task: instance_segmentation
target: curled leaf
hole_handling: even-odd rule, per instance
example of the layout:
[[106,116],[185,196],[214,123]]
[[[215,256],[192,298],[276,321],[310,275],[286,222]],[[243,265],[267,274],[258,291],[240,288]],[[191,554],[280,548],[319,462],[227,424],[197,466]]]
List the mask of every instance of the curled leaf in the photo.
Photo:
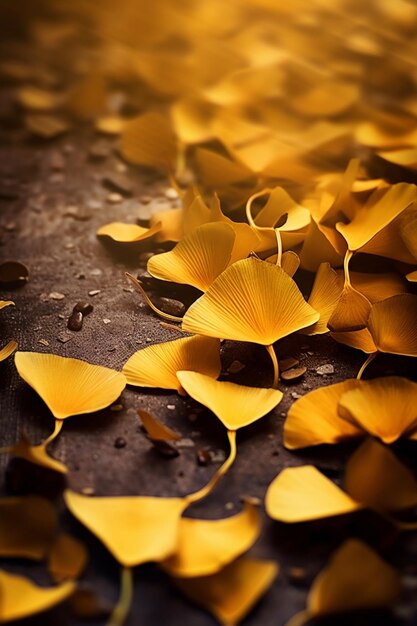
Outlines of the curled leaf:
[[359,426],[340,417],[338,411],[340,398],[348,391],[359,386],[359,381],[351,379],[312,391],[293,403],[289,411],[284,426],[284,446],[290,449],[296,449],[326,443],[336,443],[346,438],[361,436],[363,431]]
[[261,519],[256,507],[247,503],[243,511],[225,519],[209,520],[186,518],[181,518],[180,523],[178,545],[175,553],[162,563],[163,568],[173,577],[197,577],[211,575],[220,570],[250,548],[259,536],[261,529]]
[[248,387],[229,382],[218,381],[204,374],[190,371],[178,371],[177,376],[182,386],[190,396],[211,410],[229,430],[236,430],[252,423],[272,410],[281,400],[283,396],[282,392],[274,389]]
[[175,578],[174,582],[181,592],[197,604],[202,606],[212,613],[223,626],[235,626],[247,615],[269,588],[278,574],[279,570],[278,566],[274,561],[258,560],[246,557],[242,557],[211,576],[191,578]]
[[181,385],[176,375],[178,371],[186,369],[200,372],[214,378],[220,374],[221,367],[220,358],[220,341],[209,337],[198,336],[181,338],[176,340],[153,345],[138,351],[128,359],[123,368],[128,384],[141,387],[155,387],[159,388],[181,390]]
[[165,498],[138,496],[134,497],[89,497],[67,490],[64,495],[66,504],[72,514],[98,538],[99,538],[120,564],[126,567],[132,567],[150,561],[162,561],[175,552],[178,538],[180,516],[188,504],[186,500],[179,498]]
[[267,491],[265,504],[268,515],[272,518],[279,521],[289,523],[305,522],[349,513],[359,510],[362,505],[345,493],[331,481],[322,474],[313,466],[306,466],[286,468],[273,480]]
[[120,222],[112,222],[101,227],[96,233],[97,236],[102,237],[107,237],[116,242],[121,243],[134,243],[151,237],[160,231],[161,227],[159,222],[155,223],[151,228],[145,228],[135,224],[128,224]]
[[27,578],[0,570],[0,595],[1,599],[0,608],[0,622],[7,622],[28,617],[47,610],[62,602],[71,596],[75,589],[75,583],[71,581],[65,582],[54,587],[40,587]]
[[42,398],[56,419],[61,420],[73,415],[83,414],[97,411],[106,407],[119,397],[126,384],[126,380],[123,374],[109,368],[92,364],[76,359],[50,354],[30,352],[17,352],[15,356],[15,363],[19,374]]

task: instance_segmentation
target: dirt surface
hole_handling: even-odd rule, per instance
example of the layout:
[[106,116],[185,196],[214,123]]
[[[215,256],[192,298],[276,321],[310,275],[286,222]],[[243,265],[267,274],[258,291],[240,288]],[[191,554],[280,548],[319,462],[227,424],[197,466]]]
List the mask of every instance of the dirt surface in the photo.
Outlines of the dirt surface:
[[[2,298],[15,300],[16,307],[3,312],[0,322],[1,337],[18,341],[19,349],[56,353],[119,369],[137,349],[181,336],[176,331],[165,328],[131,288],[123,273],[145,271],[148,243],[126,247],[105,245],[94,236],[98,227],[112,221],[146,221],[152,211],[177,205],[165,195],[169,184],[120,161],[112,142],[81,125],[60,139],[44,142],[32,138],[18,125],[9,85],[4,86],[0,102],[0,219],[2,260],[20,261],[29,268],[29,280],[24,286],[0,293]],[[125,390],[116,411],[110,408],[93,415],[70,418],[50,452],[69,466],[69,487],[100,495],[185,495],[204,485],[215,471],[227,451],[226,433],[214,417],[191,401],[169,392]],[[337,446],[292,453],[283,448],[280,437],[286,413],[293,400],[317,387],[355,376],[365,356],[335,343],[329,336],[310,338],[297,335],[276,345],[278,357],[293,356],[308,370],[297,383],[279,383],[285,398],[274,412],[238,435],[238,460],[210,497],[189,509],[189,515],[211,518],[225,517],[240,510],[244,495],[263,499],[267,486],[283,467],[311,463],[337,482],[342,479],[344,466],[353,446]],[[390,526],[368,512],[346,517],[290,527],[265,519],[264,532],[250,554],[278,560],[281,570],[277,580],[257,609],[243,622],[248,626],[281,626],[305,605],[309,585],[334,548],[349,536],[362,537],[384,556],[416,581],[417,537],[399,536]],[[157,568],[150,565],[137,570],[135,597],[127,625],[208,626],[216,623],[212,617],[183,600]],[[52,417],[36,394],[19,378],[11,358],[0,365],[1,410],[0,415],[0,446],[14,444],[23,429],[33,443],[40,441],[52,430]],[[255,345],[225,342],[222,347],[223,379],[267,387],[272,381],[272,368],[265,350]],[[113,604],[119,591],[118,566],[99,543],[63,510],[64,524],[89,545],[90,563],[81,582],[98,590],[101,597]],[[142,432],[136,412],[141,408],[147,408],[182,434],[177,458],[161,457]],[[338,624],[417,624],[417,602],[411,591],[402,604],[404,621],[387,615],[365,614],[338,619]],[[367,369],[367,377],[390,372],[415,378],[415,366],[411,358],[381,356]],[[82,625],[64,605],[40,617],[25,620],[24,624]],[[114,173],[126,175],[131,185],[131,193],[113,205],[105,178]],[[67,330],[67,319],[78,301],[89,301],[94,307],[79,333]],[[8,465],[8,456],[0,455],[1,491],[25,490]],[[154,282],[150,293],[191,301],[193,292]],[[6,561],[7,569],[29,572],[43,581],[41,569],[27,562]],[[196,461],[196,452],[205,446],[216,453],[218,461],[202,467]],[[401,443],[401,458],[416,470],[415,450],[411,444]],[[239,374],[231,375],[226,370],[235,359],[246,365]],[[99,140],[105,156],[99,160],[91,158],[91,149]],[[42,475],[32,475],[30,488],[43,492]],[[335,373],[322,377],[315,368],[331,363]],[[312,277],[300,277],[306,288]],[[295,576],[294,568],[301,568],[302,575]]]

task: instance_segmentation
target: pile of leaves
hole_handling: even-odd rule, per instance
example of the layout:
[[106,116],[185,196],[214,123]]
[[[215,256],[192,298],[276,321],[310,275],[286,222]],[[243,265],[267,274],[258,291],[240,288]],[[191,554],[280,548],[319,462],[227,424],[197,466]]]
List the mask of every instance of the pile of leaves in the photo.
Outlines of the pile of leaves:
[[[49,409],[55,424],[52,434],[37,446],[23,437],[5,452],[65,477],[69,469],[48,451],[68,417],[93,413],[116,402],[126,386],[175,390],[207,408],[223,423],[230,445],[229,455],[208,483],[198,491],[175,498],[141,496],[91,497],[64,489],[65,507],[107,547],[122,569],[121,596],[107,623],[122,625],[132,600],[132,569],[148,562],[157,563],[182,593],[211,612],[223,626],[237,625],[279,576],[279,563],[246,555],[263,531],[260,504],[249,499],[238,514],[214,521],[187,517],[187,508],[209,495],[236,459],[236,432],[263,417],[280,404],[280,340],[296,333],[306,336],[325,334],[365,355],[358,377],[315,390],[294,401],[285,420],[283,443],[290,450],[357,439],[341,487],[310,464],[286,468],[273,480],[264,497],[267,516],[290,525],[370,509],[402,533],[416,529],[417,480],[390,447],[399,438],[417,439],[417,383],[400,376],[372,377],[372,362],[380,353],[417,357],[417,186],[417,102],[415,72],[417,6],[405,0],[360,3],[355,0],[280,3],[258,0],[231,3],[167,0],[149,5],[127,0],[115,14],[113,3],[64,2],[28,25],[35,60],[3,60],[0,72],[13,82],[24,130],[48,142],[81,122],[95,125],[96,132],[117,137],[117,152],[141,174],[155,169],[168,179],[179,207],[153,213],[148,224],[112,222],[96,231],[101,241],[123,247],[146,241],[167,249],[151,256],[146,269],[153,279],[192,287],[199,293],[182,317],[161,310],[135,275],[127,276],[156,319],[182,334],[178,339],[145,347],[131,355],[121,371],[50,353],[20,352],[12,339],[0,351],[1,360],[12,357],[20,377],[38,393]],[[57,508],[44,498],[32,495],[0,499],[0,555],[45,561],[52,582],[48,588],[5,570],[0,571],[0,623],[39,613],[69,598],[81,616],[98,611],[97,599],[77,585],[88,559],[85,545],[59,528]],[[401,596],[401,575],[368,545],[352,537],[338,548],[311,587],[306,610],[289,622],[293,626],[317,617],[392,606]],[[272,368],[262,387],[238,385],[223,379],[220,349],[222,341],[249,342],[266,347]],[[86,54],[75,56],[64,81],[50,88],[40,59],[59,72],[58,50],[82,40]],[[170,442],[179,436],[147,411],[140,412],[141,420],[152,441]],[[312,273],[312,288],[306,296],[299,287],[299,271]],[[2,310],[15,303],[1,300]]]

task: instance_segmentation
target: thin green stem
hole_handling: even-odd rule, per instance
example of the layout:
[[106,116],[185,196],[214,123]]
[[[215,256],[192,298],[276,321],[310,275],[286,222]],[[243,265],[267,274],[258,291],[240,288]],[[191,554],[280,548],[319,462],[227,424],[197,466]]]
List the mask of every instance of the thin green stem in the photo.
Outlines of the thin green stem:
[[361,367],[358,373],[356,378],[359,380],[361,379],[365,370],[370,363],[374,360],[378,353],[379,352],[375,352],[370,354],[369,354],[367,358]]
[[145,300],[148,305],[156,314],[165,319],[176,322],[182,322],[182,318],[165,313],[156,307],[152,302],[140,283],[134,276],[127,272],[125,274],[127,278],[131,281],[135,288],[142,296]]
[[232,430],[228,430],[228,437],[230,448],[229,456],[206,485],[196,492],[188,495],[186,499],[190,504],[201,500],[209,495],[214,489],[220,480],[227,472],[235,460],[237,452],[236,439],[236,431]]
[[278,387],[279,377],[279,366],[275,351],[272,345],[267,345],[266,348],[271,359],[273,365],[274,371],[274,375],[272,388],[275,389],[279,388]]
[[133,596],[133,573],[131,568],[123,567],[121,571],[121,589],[118,601],[113,610],[109,620],[106,626],[122,626],[124,623],[131,607]]
[[58,436],[62,428],[63,424],[63,420],[56,419],[54,429],[52,433],[42,442],[42,446],[45,448]]

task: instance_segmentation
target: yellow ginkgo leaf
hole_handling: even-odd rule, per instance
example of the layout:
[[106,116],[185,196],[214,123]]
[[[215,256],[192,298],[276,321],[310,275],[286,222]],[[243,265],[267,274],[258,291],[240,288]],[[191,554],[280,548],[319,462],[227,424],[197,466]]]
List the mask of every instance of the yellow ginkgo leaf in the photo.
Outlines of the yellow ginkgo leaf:
[[15,352],[18,347],[18,346],[17,342],[12,340],[12,341],[8,342],[1,350],[0,348],[0,362],[6,359],[12,354]]
[[399,183],[383,189],[377,189],[370,197],[364,205],[359,209],[354,218],[350,223],[346,224],[340,222],[336,226],[337,230],[343,235],[351,251],[359,250],[401,213],[405,209],[417,200],[417,186],[405,183]]
[[15,363],[19,374],[41,397],[57,420],[62,420],[70,416],[88,413],[100,410],[106,407],[119,397],[126,385],[124,374],[106,367],[95,365],[76,359],[50,354],[30,352],[17,352],[15,356]]
[[99,538],[120,564],[126,567],[132,567],[150,561],[162,561],[175,552],[178,539],[180,516],[188,504],[185,499],[177,498],[163,498],[143,496],[119,497],[89,497],[67,490],[64,495],[66,504],[71,513],[98,538]]
[[138,410],[138,414],[142,422],[142,424],[149,438],[153,441],[177,441],[181,439],[181,435],[159,421],[155,416],[144,410]]
[[[292,278],[297,271],[300,265],[300,258],[293,250],[288,250],[282,254],[281,262],[281,266],[284,271]],[[276,263],[276,257],[274,261]],[[310,302],[310,305],[314,307]]]
[[361,445],[350,458],[347,464],[344,480],[344,484],[347,491],[351,496],[368,507],[383,512],[399,511],[417,506],[417,482],[410,470],[402,464],[389,448],[374,439],[369,438]]
[[256,507],[251,504],[247,503],[243,511],[225,519],[208,520],[188,518],[181,518],[180,523],[178,545],[175,553],[162,563],[163,568],[171,575],[175,577],[198,577],[214,574],[248,550],[255,542],[261,532],[261,518]]
[[[400,275],[393,273],[380,274],[359,272],[350,272],[351,285],[359,292],[365,296],[372,304],[386,299],[395,295],[407,292],[407,286],[404,280]],[[337,274],[341,277],[340,273]]]
[[281,401],[283,394],[278,390],[267,388],[248,387],[229,382],[218,381],[204,374],[191,371],[178,371],[177,376],[181,385],[190,396],[211,410],[229,430],[236,430],[252,423],[272,410]]
[[174,578],[175,585],[192,601],[210,611],[223,626],[236,626],[247,615],[269,588],[277,576],[279,571],[277,563],[273,561],[259,560],[245,557],[241,557],[217,573],[210,576],[191,578]]
[[199,227],[177,244],[173,250],[165,253],[155,255],[148,261],[147,268],[148,272],[156,278],[193,286],[202,291],[206,291],[216,278],[229,264],[235,239],[234,230],[227,223],[208,223]]
[[284,446],[290,449],[295,449],[327,443],[336,443],[346,438],[361,436],[363,432],[361,428],[352,423],[341,418],[338,414],[338,408],[340,399],[344,393],[359,386],[360,382],[355,379],[350,379],[345,381],[317,389],[307,394],[292,404],[284,425]]
[[275,520],[287,523],[294,523],[310,521],[350,513],[361,508],[361,504],[342,491],[339,487],[327,478],[312,465],[286,468],[274,479],[267,490],[265,504],[268,515]]
[[336,341],[343,344],[362,351],[370,355],[377,352],[377,348],[371,335],[367,327],[358,331],[332,332],[331,335]]
[[209,337],[197,336],[181,338],[176,340],[153,345],[138,351],[130,357],[123,367],[123,372],[126,377],[128,384],[143,387],[154,387],[166,389],[174,389],[180,391],[182,387],[175,373],[181,370],[198,371],[216,379],[221,372],[220,351],[220,341]]
[[309,225],[310,221],[310,211],[297,203],[291,197],[282,187],[276,187],[272,189],[266,189],[261,192],[254,194],[248,201],[249,210],[253,200],[264,195],[268,195],[268,199],[266,203],[258,213],[254,219],[254,223],[259,227],[263,227],[278,228],[283,231],[297,231],[303,229]]
[[345,392],[340,396],[338,411],[340,416],[348,422],[390,445],[400,437],[413,435],[417,430],[417,384],[401,377],[393,376],[361,381],[359,386]]
[[83,543],[79,540],[66,533],[60,533],[55,539],[50,549],[48,560],[48,569],[52,577],[55,582],[61,582],[68,579],[75,579],[79,577],[85,568],[88,560],[88,553]]
[[40,587],[25,577],[0,570],[0,623],[5,623],[11,621],[25,618],[49,609],[69,598],[75,590],[75,583],[69,581],[54,587]]
[[100,132],[105,134],[114,135],[120,135],[124,128],[126,121],[123,117],[116,115],[106,115],[100,117],[96,119],[95,124],[95,128]]
[[68,470],[64,464],[49,456],[46,450],[47,444],[43,443],[36,445],[31,445],[30,443],[24,435],[22,435],[20,441],[7,449],[8,453],[16,457],[21,458],[31,463],[62,474],[66,474]]
[[198,333],[213,337],[271,345],[276,341],[319,320],[319,313],[306,303],[296,284],[281,267],[252,258],[248,258],[235,263],[225,270],[214,282],[204,295],[199,298],[188,310],[183,319],[183,329],[188,332]]
[[213,151],[202,148],[197,148],[195,152],[196,167],[200,178],[203,184],[209,188],[216,189],[248,180],[253,177],[253,172],[242,163],[230,159]]
[[57,528],[58,520],[56,510],[48,500],[35,496],[9,497],[0,499],[0,556],[5,557],[16,557],[40,560],[45,557]]
[[0,300],[0,310],[9,306],[14,306],[15,304],[14,302],[9,300],[7,301]]
[[102,237],[107,237],[116,242],[121,243],[132,243],[144,240],[150,238],[161,230],[161,225],[158,221],[151,228],[145,228],[135,224],[128,224],[120,222],[112,222],[101,227],[96,233],[97,236]]
[[329,563],[321,572],[315,580],[309,594],[308,601],[308,613],[312,616],[322,616],[364,609],[375,609],[389,606],[398,599],[401,588],[400,575],[365,544],[355,539],[349,539],[333,554]]
[[402,218],[400,226],[401,237],[405,244],[408,249],[417,262],[417,211],[413,206],[413,210],[406,211],[402,214]]
[[350,282],[345,284],[337,304],[328,320],[328,326],[331,331],[336,332],[345,332],[361,330],[366,327],[371,309],[371,304],[367,298],[350,284]]
[[310,335],[327,333],[329,331],[328,322],[339,301],[342,290],[342,285],[336,272],[331,267],[329,263],[321,263],[317,272],[312,289],[309,297],[308,302],[320,315],[320,319],[313,325],[300,331],[303,334]]
[[177,140],[169,122],[165,117],[158,113],[154,112],[148,112],[125,123],[121,137],[121,153],[127,160],[134,164],[167,169],[171,170],[175,164],[177,156]]
[[375,303],[372,307],[368,322],[368,328],[378,351],[406,356],[417,356],[417,295],[409,294],[401,294],[387,299],[381,302]]

